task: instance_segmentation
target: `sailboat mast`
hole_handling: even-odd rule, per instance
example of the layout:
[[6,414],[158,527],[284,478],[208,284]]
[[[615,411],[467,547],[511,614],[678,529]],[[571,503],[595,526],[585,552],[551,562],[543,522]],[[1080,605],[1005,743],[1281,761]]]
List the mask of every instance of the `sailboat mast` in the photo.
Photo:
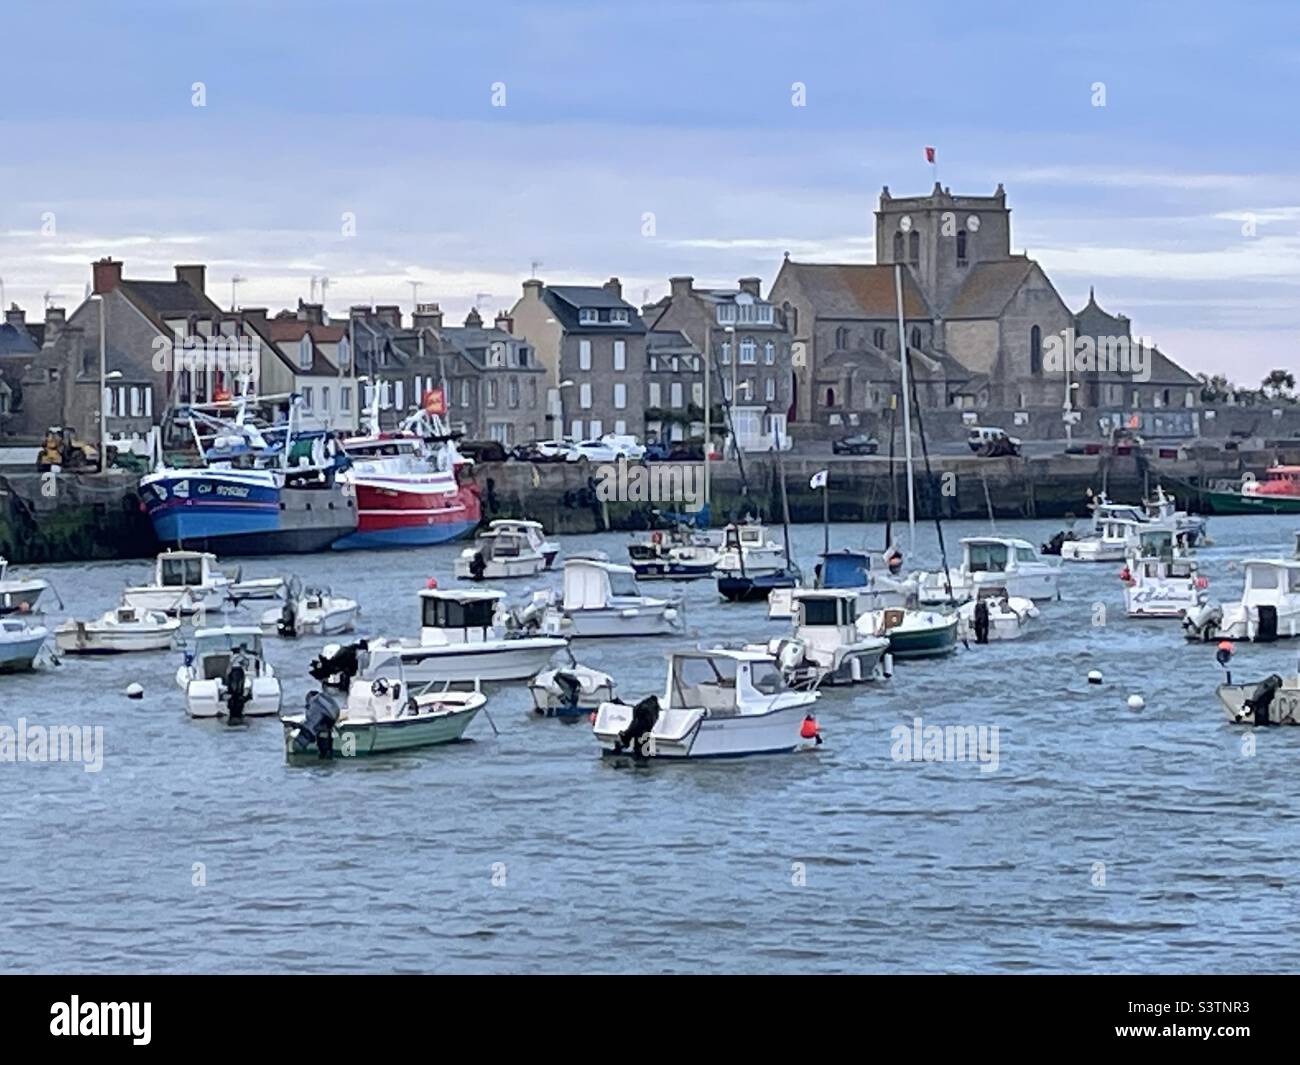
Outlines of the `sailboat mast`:
[[904,317],[902,267],[902,263],[895,263],[895,282],[900,354],[901,387],[903,398],[906,473],[907,477],[909,544],[909,550],[914,553],[915,549],[915,491],[912,446],[908,359]]

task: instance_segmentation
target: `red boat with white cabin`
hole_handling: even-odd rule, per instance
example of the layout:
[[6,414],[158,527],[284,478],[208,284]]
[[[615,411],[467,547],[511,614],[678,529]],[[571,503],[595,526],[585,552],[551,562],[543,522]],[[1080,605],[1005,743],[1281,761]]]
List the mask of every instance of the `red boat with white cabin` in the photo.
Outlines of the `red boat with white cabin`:
[[378,389],[374,389],[366,433],[342,441],[352,466],[338,477],[355,491],[358,519],[357,530],[332,544],[333,549],[422,546],[453,541],[470,535],[479,525],[481,514],[480,494],[470,472],[470,463],[460,455],[442,420],[446,402],[440,389],[425,393],[422,407],[402,422],[397,431],[379,431]]

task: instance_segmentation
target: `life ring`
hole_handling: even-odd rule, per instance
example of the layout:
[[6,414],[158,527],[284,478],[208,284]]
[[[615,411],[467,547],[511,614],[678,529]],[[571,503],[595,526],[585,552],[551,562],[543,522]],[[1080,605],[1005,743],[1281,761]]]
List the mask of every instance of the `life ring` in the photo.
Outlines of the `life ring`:
[[662,543],[662,532],[658,531],[653,531],[651,538],[652,543],[657,545]]

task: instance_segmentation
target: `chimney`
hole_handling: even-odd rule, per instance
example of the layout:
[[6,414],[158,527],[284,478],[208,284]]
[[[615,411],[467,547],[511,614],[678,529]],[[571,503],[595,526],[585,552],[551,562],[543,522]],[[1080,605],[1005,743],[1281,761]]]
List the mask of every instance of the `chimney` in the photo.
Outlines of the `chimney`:
[[296,316],[297,320],[303,321],[313,324],[324,325],[324,309],[322,303],[306,303],[299,297]]
[[122,280],[122,262],[106,257],[92,264],[93,290],[95,294],[107,294],[114,290]]
[[443,316],[438,303],[421,303],[417,307],[413,317],[413,328],[418,330],[426,328],[439,331],[443,326]]
[[352,305],[349,309],[349,320],[368,320],[372,315],[372,308],[368,305]]
[[513,319],[506,310],[500,310],[497,315],[494,324],[497,330],[507,333],[512,333],[513,329]]
[[676,276],[669,279],[671,299],[675,302],[680,299],[684,300],[691,297],[694,277],[686,276]]
[[377,305],[375,309],[376,318],[385,326],[395,329],[402,329],[400,305]]
[[482,319],[476,308],[471,309],[465,320],[464,324],[466,328],[473,328],[477,329],[482,327]]
[[5,323],[21,331],[25,331],[26,326],[25,317],[25,311],[17,303],[12,303],[10,307],[5,313]]
[[528,298],[540,300],[542,292],[544,286],[542,281],[536,278],[523,281],[523,293],[525,298]]
[[604,291],[619,299],[622,299],[622,290],[620,280],[616,277],[612,277],[602,286]]
[[741,292],[748,293],[756,298],[761,298],[761,279],[756,277],[739,278],[739,288]]
[[66,309],[61,307],[48,306],[45,313],[45,324],[44,345],[49,346],[55,343],[66,325]]
[[268,323],[268,309],[263,307],[243,307],[240,311],[240,315],[241,321],[250,323],[264,332],[267,327]]
[[185,283],[200,295],[205,294],[205,288],[206,266],[202,264],[193,264],[185,265],[177,264],[175,268],[176,281]]

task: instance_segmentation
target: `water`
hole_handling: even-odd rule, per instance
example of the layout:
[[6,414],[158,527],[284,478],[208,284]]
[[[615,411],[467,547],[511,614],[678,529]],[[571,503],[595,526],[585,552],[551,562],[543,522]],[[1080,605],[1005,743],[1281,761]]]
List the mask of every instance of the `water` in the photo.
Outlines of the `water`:
[[[533,718],[523,686],[496,688],[489,704],[500,738],[480,714],[461,745],[355,762],[287,767],[278,722],[258,719],[246,731],[187,719],[173,676],[179,653],[67,661],[57,671],[0,679],[0,719],[104,726],[106,754],[99,774],[71,765],[0,764],[0,895],[7,901],[2,967],[9,971],[732,971],[1292,971],[1300,962],[1300,728],[1260,731],[1254,756],[1242,755],[1244,732],[1224,720],[1213,691],[1221,676],[1210,647],[1183,644],[1177,623],[1126,621],[1117,563],[1065,568],[1060,602],[1044,605],[1041,629],[1022,640],[974,648],[943,661],[900,663],[890,683],[826,693],[817,712],[828,742],[816,752],[718,763],[618,768],[599,759],[587,726]],[[418,630],[416,592],[430,575],[449,582],[456,545],[433,550],[246,560],[246,577],[295,573],[361,600],[365,632],[413,635]],[[999,769],[983,774],[976,763],[895,763],[889,730],[920,715],[927,724],[998,725]],[[1289,551],[1295,518],[1212,519],[1213,546],[1199,556],[1216,598],[1240,594],[1232,559]],[[124,583],[149,577],[145,563],[96,563],[45,569],[74,616],[89,617],[113,606]],[[633,640],[579,644],[578,659],[616,675],[626,698],[662,688],[664,642]],[[762,605],[717,604],[712,584],[687,585],[689,623],[703,635],[758,639],[777,634]],[[267,641],[290,705],[302,705],[308,661],[326,640]],[[1294,668],[1300,643],[1240,647],[1233,673],[1246,679]],[[834,526],[833,546],[880,545],[880,527]],[[625,536],[565,537],[566,550],[601,548],[622,559]],[[1058,522],[999,522],[999,531],[1041,542]],[[821,527],[798,527],[793,538],[806,566],[821,547]],[[913,565],[938,560],[933,526],[923,525]],[[985,531],[983,522],[945,525],[950,553],[961,535]],[[132,679],[146,686],[143,702],[121,696]],[[1094,603],[1106,604],[1108,624],[1093,626]],[[1126,709],[1130,691],[1146,697],[1144,711]],[[1085,684],[1090,668],[1104,671],[1104,687]]]

